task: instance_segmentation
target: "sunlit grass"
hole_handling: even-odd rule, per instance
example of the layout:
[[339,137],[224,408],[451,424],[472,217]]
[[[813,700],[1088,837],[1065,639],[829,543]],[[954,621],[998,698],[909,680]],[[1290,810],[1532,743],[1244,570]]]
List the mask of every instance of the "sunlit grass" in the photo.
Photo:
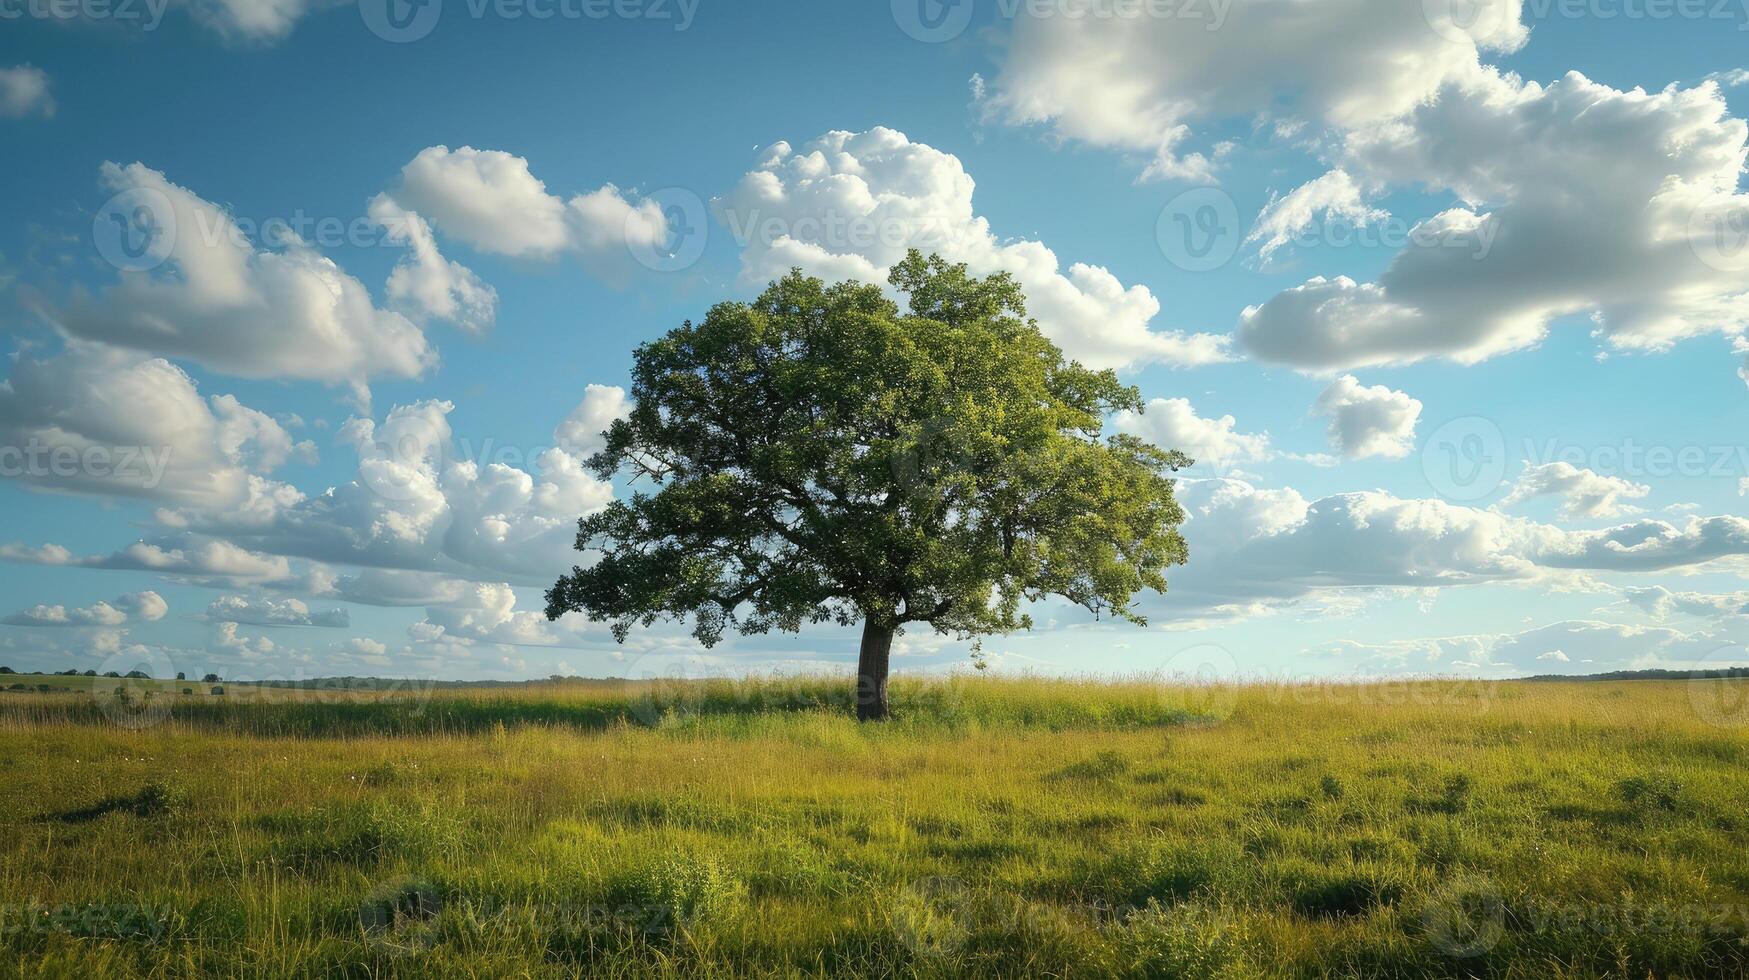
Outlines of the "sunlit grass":
[[173,695],[167,705],[107,704],[87,694],[0,693],[1,958],[36,976],[563,976],[832,974],[1094,976],[1740,976],[1749,964],[1748,737],[1682,682],[1194,687],[971,677],[895,684],[895,724],[857,726],[842,678],[534,685],[480,690]]

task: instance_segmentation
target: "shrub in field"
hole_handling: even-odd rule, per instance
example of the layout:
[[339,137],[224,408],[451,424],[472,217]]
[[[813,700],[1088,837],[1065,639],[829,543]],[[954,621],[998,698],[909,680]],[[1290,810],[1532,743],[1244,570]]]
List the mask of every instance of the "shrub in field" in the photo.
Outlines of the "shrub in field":
[[713,921],[727,914],[745,894],[745,883],[712,856],[675,854],[637,866],[610,887],[609,904],[640,909],[646,912],[667,913],[673,923],[684,928],[696,920]]
[[1130,761],[1119,753],[1108,750],[1100,753],[1092,758],[1063,767],[1047,777],[1056,780],[1110,780],[1129,772]]
[[1251,940],[1241,911],[1200,904],[1162,905],[1151,900],[1145,909],[1129,917],[1117,939],[1126,958],[1127,973],[1138,976],[1224,978],[1252,977],[1258,974],[1247,966],[1247,945]]
[[1451,815],[1461,813],[1468,809],[1471,802],[1472,782],[1468,774],[1456,773],[1447,778],[1439,794],[1435,796],[1418,798],[1407,801],[1407,808],[1416,812],[1427,812]]
[[1658,773],[1650,775],[1638,775],[1625,778],[1615,783],[1616,796],[1641,816],[1673,813],[1679,810],[1682,804],[1682,785],[1667,774]]
[[266,857],[295,868],[315,869],[336,864],[368,868],[393,860],[430,861],[461,852],[465,839],[464,827],[455,815],[434,801],[376,798],[364,801],[337,803],[264,815],[260,820],[264,828],[272,832],[273,843]]
[[1319,868],[1302,870],[1289,876],[1286,885],[1291,906],[1301,914],[1314,917],[1336,917],[1364,915],[1381,906],[1393,905],[1401,899],[1405,888],[1389,874],[1361,867],[1343,869]]

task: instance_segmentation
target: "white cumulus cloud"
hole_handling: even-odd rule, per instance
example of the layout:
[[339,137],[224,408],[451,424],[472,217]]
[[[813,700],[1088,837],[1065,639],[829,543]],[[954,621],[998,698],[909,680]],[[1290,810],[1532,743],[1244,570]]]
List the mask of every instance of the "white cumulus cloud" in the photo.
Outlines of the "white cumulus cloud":
[[1539,496],[1555,496],[1561,500],[1561,516],[1568,518],[1610,518],[1636,510],[1624,500],[1644,498],[1650,494],[1650,487],[1619,478],[1607,476],[1561,461],[1527,467],[1510,492],[1499,504],[1504,507]]
[[912,247],[964,264],[977,276],[1008,271],[1025,291],[1029,311],[1045,334],[1069,355],[1092,367],[1124,367],[1143,364],[1200,365],[1228,360],[1225,336],[1150,330],[1161,303],[1144,285],[1124,285],[1106,268],[1079,262],[1064,267],[1053,250],[1037,240],[1000,240],[973,207],[974,181],[956,157],[884,127],[858,133],[832,131],[796,150],[782,141],[766,149],[756,168],[713,205],[742,247],[743,280],[756,284],[780,277],[796,266],[828,280],[848,279],[884,284],[888,270]]
[[108,192],[135,194],[166,244],[163,263],[150,269],[120,271],[118,283],[94,296],[80,292],[58,317],[59,325],[74,335],[162,355],[190,358],[214,369],[241,376],[343,381],[360,384],[375,376],[416,378],[436,361],[422,329],[401,313],[377,308],[367,288],[328,258],[289,233],[279,250],[257,247],[226,210],[167,180],[164,174],[138,163],[123,166],[105,163],[101,181]]
[[15,119],[35,115],[49,117],[54,115],[56,106],[50,91],[50,79],[45,71],[27,64],[13,67],[0,67],[0,119]]
[[1228,415],[1210,419],[1198,416],[1188,400],[1182,398],[1158,399],[1148,401],[1142,413],[1123,411],[1114,416],[1113,424],[1119,431],[1134,435],[1162,448],[1180,450],[1193,458],[1199,467],[1207,467],[1217,473],[1226,473],[1235,466],[1267,459],[1271,454],[1268,433],[1245,433],[1237,431],[1235,417]]
[[161,619],[168,613],[168,604],[157,592],[149,590],[123,595],[109,601],[101,601],[85,607],[68,607],[64,605],[37,605],[0,620],[7,625],[44,627],[114,627],[129,623],[150,622]]
[[1314,411],[1330,418],[1328,432],[1331,443],[1347,458],[1358,459],[1370,457],[1401,458],[1413,452],[1415,428],[1423,406],[1419,400],[1382,385],[1363,386],[1350,374],[1333,381],[1320,395],[1313,407]]

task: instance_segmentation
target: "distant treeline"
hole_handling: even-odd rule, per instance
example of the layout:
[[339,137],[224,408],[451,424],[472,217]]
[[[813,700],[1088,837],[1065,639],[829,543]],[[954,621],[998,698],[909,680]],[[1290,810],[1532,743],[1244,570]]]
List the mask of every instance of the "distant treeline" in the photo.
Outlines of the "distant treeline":
[[[588,678],[577,676],[553,675],[543,679],[513,680],[449,680],[363,676],[320,677],[296,680],[233,680],[228,683],[275,689],[348,691],[385,691],[496,688],[513,688],[556,683],[583,684],[611,686],[630,683],[627,679],[618,677]],[[1749,666],[1717,669],[1695,670],[1648,669],[1617,671],[1580,675],[1540,674],[1517,679],[1529,681],[1597,681],[1722,679],[1749,678]],[[27,672],[16,676],[79,676],[81,671],[67,670],[52,675]],[[124,675],[131,679],[150,679],[146,673],[137,670]],[[202,683],[218,683],[223,680],[217,675],[208,674]],[[8,667],[0,667],[0,675],[15,675],[15,671]],[[113,678],[124,676],[112,671],[102,676]],[[83,676],[97,676],[95,671],[85,670]],[[1399,681],[1413,681],[1419,678],[1398,678]]]
[[624,682],[621,678],[592,679],[555,675],[542,680],[449,680],[363,676],[322,677],[297,680],[265,680],[241,682],[260,687],[282,689],[316,690],[393,691],[411,689],[494,688],[507,688],[559,682],[578,682],[609,683]]
[[[299,680],[268,680],[247,682],[262,687],[313,690],[349,690],[372,691],[419,689],[478,688],[508,688],[551,683],[586,683],[604,685],[627,683],[626,679],[617,677],[595,678],[554,675],[545,679],[517,680],[440,680],[367,677],[330,677]],[[1518,679],[1532,681],[1596,681],[1749,678],[1749,666],[1717,669],[1693,670],[1650,669],[1618,671],[1579,675],[1541,674]]]
[[1687,670],[1651,669],[1616,671],[1584,675],[1565,675],[1551,674],[1535,675],[1523,679],[1534,681],[1607,681],[1630,680],[1681,680],[1706,679],[1749,678],[1749,667],[1734,667],[1721,669]]

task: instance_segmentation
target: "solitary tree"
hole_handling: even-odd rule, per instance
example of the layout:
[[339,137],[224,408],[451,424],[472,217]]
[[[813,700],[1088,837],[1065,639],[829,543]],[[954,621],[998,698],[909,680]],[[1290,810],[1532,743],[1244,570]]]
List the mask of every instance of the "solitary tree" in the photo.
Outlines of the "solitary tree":
[[1141,589],[1166,590],[1164,570],[1187,559],[1170,474],[1191,460],[1125,435],[1101,436],[1108,413],[1143,408],[1137,390],[1066,359],[1026,315],[1022,293],[1006,273],[985,279],[913,250],[888,279],[909,301],[904,312],[875,286],[851,282],[830,285],[793,271],[750,304],[728,302],[635,351],[630,417],[614,421],[590,466],[601,478],[628,471],[634,494],[580,520],[577,548],[600,556],[560,579],[547,594],[548,617],[578,610],[610,623],[621,642],[634,626],[692,618],[695,638],[710,648],[731,628],[743,634],[798,630],[807,622],[863,623],[857,682],[857,717],[886,718],[890,647],[896,632],[914,623],[963,638],[1030,628],[1025,604],[1055,594],[1098,614],[1144,624],[1131,602]]

